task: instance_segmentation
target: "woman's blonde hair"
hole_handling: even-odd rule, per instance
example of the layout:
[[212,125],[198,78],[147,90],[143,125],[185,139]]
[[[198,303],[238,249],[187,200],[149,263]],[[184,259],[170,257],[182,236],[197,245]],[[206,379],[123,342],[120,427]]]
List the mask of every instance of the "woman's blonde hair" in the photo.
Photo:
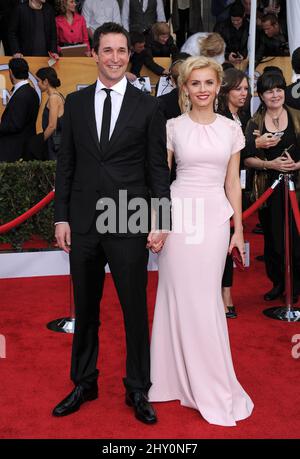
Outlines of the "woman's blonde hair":
[[182,113],[191,110],[191,103],[189,98],[185,95],[185,91],[183,87],[189,79],[191,74],[193,70],[208,68],[212,69],[216,73],[217,81],[220,85],[222,82],[223,74],[223,70],[222,66],[212,59],[202,56],[197,57],[190,57],[183,62],[180,67],[179,72],[178,82],[179,92],[179,105]]
[[203,38],[199,38],[199,43],[200,55],[203,56],[213,58],[211,57],[217,56],[224,53],[225,49],[225,43],[223,39],[220,34],[216,33],[210,33],[207,37]]
[[160,35],[166,34],[170,35],[170,28],[167,22],[158,22],[154,24],[153,23],[152,30],[153,37],[155,41],[158,41]]

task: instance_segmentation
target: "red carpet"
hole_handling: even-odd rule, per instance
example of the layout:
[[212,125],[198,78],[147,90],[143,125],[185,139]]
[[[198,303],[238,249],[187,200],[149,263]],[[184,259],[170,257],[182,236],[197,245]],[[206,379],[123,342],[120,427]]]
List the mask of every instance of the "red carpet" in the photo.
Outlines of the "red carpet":
[[[68,279],[63,277],[0,280],[0,333],[6,337],[7,359],[0,359],[0,438],[162,438],[298,438],[300,428],[300,409],[298,384],[300,371],[300,360],[292,359],[292,335],[300,333],[300,324],[290,324],[268,319],[261,313],[268,305],[262,299],[263,294],[270,286],[265,276],[263,263],[258,262],[253,258],[262,252],[262,236],[249,234],[245,236],[251,243],[251,268],[243,273],[237,272],[235,278],[234,297],[239,314],[238,319],[229,321],[230,336],[235,367],[239,379],[254,401],[255,407],[253,414],[249,419],[239,422],[237,427],[225,428],[209,425],[196,411],[180,406],[178,402],[155,404],[160,423],[153,426],[146,426],[135,420],[130,409],[124,403],[124,393],[122,382],[124,371],[124,337],[121,312],[111,278],[108,274],[101,314],[100,375],[99,384],[100,390],[99,399],[81,406],[80,411],[68,417],[59,419],[51,417],[51,409],[73,388],[69,378],[69,363],[72,336],[49,331],[45,326],[51,320],[68,315]],[[149,273],[149,314],[152,321],[157,274]],[[247,227],[253,228],[253,220]],[[275,301],[270,306],[281,304]]]

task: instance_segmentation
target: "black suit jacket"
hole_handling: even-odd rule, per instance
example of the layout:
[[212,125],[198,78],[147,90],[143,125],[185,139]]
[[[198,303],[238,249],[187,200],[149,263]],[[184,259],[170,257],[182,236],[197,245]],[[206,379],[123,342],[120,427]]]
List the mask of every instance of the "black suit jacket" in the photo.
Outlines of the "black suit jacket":
[[[149,189],[152,196],[158,198],[170,198],[169,182],[169,172],[167,162],[165,121],[156,99],[143,93],[128,83],[118,120],[106,151],[101,150],[97,133],[94,104],[96,83],[85,89],[71,94],[66,99],[61,147],[58,156],[56,178],[55,209],[55,221],[69,221],[72,231],[84,234],[90,229],[95,217],[97,199],[108,196],[116,201],[118,213],[118,202],[119,190],[127,190],[128,200],[135,197],[149,198]],[[134,236],[128,231],[127,235]]]
[[[34,23],[34,10],[29,7],[28,3],[22,3],[15,8],[12,13],[9,26],[9,33],[8,33],[12,54],[21,53],[26,56],[30,56],[32,53]],[[45,2],[42,9],[44,20],[44,30],[47,50],[53,52],[57,53],[57,41],[55,17],[53,8]]]
[[296,82],[288,86],[287,87],[285,93],[285,103],[290,107],[295,109],[300,110],[300,80],[299,78]]
[[36,124],[39,108],[39,98],[37,92],[28,84],[27,84],[20,87],[11,98],[6,107],[1,118],[0,129],[0,161],[13,162],[21,158],[26,151],[26,143],[30,138],[36,134]]
[[173,90],[168,93],[158,97],[158,100],[164,115],[167,120],[172,119],[170,118],[175,118],[181,115],[181,111],[179,105],[179,93],[178,88],[174,88]]

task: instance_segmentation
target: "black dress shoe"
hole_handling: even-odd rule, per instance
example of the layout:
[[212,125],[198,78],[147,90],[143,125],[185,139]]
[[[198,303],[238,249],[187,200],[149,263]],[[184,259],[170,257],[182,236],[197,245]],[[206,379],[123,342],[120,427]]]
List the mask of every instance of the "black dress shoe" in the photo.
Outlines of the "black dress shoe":
[[229,306],[227,307],[228,311],[227,313],[226,311],[226,318],[229,319],[233,318],[237,318],[237,314],[234,306]]
[[282,286],[282,285],[278,284],[280,285],[276,285],[269,291],[264,295],[264,300],[267,301],[271,301],[276,299],[282,295],[284,290]]
[[53,416],[58,417],[66,416],[74,412],[78,411],[80,407],[84,402],[93,400],[98,397],[98,389],[97,385],[96,385],[89,389],[84,388],[80,385],[77,385],[70,394],[57,405],[52,412]]
[[144,393],[139,391],[135,391],[137,392],[126,393],[125,401],[127,405],[133,407],[135,412],[135,417],[142,422],[148,424],[153,424],[157,422],[156,414],[154,410]]

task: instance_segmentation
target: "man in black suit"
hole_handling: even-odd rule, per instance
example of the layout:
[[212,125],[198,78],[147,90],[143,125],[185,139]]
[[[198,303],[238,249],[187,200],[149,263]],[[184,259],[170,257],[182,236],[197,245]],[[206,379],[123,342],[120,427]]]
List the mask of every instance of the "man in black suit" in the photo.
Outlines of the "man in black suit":
[[293,84],[287,86],[285,93],[285,102],[289,107],[300,110],[300,47],[296,48],[298,49],[295,49],[292,55],[292,67],[294,71],[296,80]]
[[37,92],[33,89],[29,83],[28,78],[29,67],[27,62],[22,58],[12,58],[9,62],[9,73],[10,79],[13,85],[13,91],[10,99],[2,115],[0,126],[0,161],[5,162],[14,162],[21,158],[26,152],[26,144],[28,140],[36,134],[36,124],[39,108],[39,98]]
[[[69,95],[66,100],[62,141],[57,163],[55,215],[56,227],[56,237],[59,247],[70,253],[70,263],[74,289],[76,323],[72,349],[71,378],[75,385],[74,389],[53,411],[53,416],[64,416],[78,410],[83,402],[97,398],[97,371],[99,310],[105,275],[104,267],[108,261],[123,311],[127,346],[126,375],[123,381],[126,389],[126,403],[134,408],[136,418],[145,423],[156,423],[156,414],[147,399],[147,393],[151,385],[149,367],[149,342],[146,295],[148,253],[146,245],[156,252],[162,248],[166,236],[164,223],[148,233],[148,228],[136,232],[129,222],[134,213],[128,210],[129,201],[133,198],[148,200],[150,188],[153,198],[165,198],[169,204],[169,172],[167,164],[165,122],[156,99],[139,91],[126,81],[125,74],[129,60],[130,41],[126,30],[117,23],[105,23],[96,30],[94,36],[93,55],[98,67],[98,79],[96,83],[81,91]],[[106,225],[105,214],[109,199],[116,207],[117,222],[113,219],[112,227],[105,233]],[[118,199],[120,190],[127,195],[122,202]],[[145,215],[141,220],[147,220]]]

